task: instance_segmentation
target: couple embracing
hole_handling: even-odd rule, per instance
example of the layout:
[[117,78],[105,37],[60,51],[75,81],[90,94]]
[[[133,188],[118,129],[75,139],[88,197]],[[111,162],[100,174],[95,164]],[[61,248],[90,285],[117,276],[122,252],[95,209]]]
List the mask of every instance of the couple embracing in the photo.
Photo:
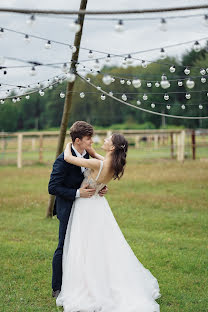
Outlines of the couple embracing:
[[155,300],[161,296],[157,279],[142,264],[136,257],[124,237],[104,196],[107,192],[107,184],[113,179],[120,179],[124,172],[128,147],[128,143],[122,134],[115,134],[105,139],[102,148],[105,153],[105,158],[97,153],[92,147],[93,126],[83,121],[76,121],[70,129],[72,143],[68,143],[63,153],[59,155],[54,164],[49,183],[49,193],[56,196],[54,212],[59,220],[59,242],[53,258],[52,294],[56,299],[57,306],[62,306],[65,312],[156,312],[160,311],[159,305]]

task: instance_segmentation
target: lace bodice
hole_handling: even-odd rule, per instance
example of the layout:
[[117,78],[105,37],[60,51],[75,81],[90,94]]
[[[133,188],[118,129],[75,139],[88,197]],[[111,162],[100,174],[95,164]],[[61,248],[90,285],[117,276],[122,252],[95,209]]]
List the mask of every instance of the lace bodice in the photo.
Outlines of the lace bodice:
[[100,168],[97,176],[94,180],[91,176],[91,170],[92,169],[88,168],[84,171],[84,179],[81,185],[81,187],[87,184],[89,184],[89,188],[95,188],[96,190],[95,194],[93,195],[97,195],[98,193],[105,185],[104,183],[98,183],[97,181],[99,177],[103,167],[103,162],[104,161],[100,160]]

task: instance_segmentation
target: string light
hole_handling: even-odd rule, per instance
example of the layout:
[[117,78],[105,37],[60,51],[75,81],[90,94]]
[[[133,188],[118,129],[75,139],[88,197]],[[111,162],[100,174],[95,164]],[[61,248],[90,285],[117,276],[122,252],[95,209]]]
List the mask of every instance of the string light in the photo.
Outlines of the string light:
[[139,100],[138,99],[136,103],[138,104],[136,105],[141,105],[141,101]]
[[204,25],[207,26],[208,26],[208,15],[206,13],[204,16]]
[[3,104],[6,102],[3,100],[1,100],[0,103]]
[[203,105],[199,104],[199,109],[203,109]]
[[167,79],[166,75],[163,74],[161,78],[162,79],[160,83],[160,84],[163,89],[166,89],[170,87],[170,84],[168,80]]
[[160,27],[159,27],[161,31],[167,31],[167,23],[165,19],[163,17],[160,22]]
[[30,95],[26,95],[25,97],[28,101],[30,99]]
[[106,98],[106,97],[103,93],[101,96],[101,100],[105,100]]
[[190,89],[191,89],[195,86],[195,82],[192,80],[188,79],[186,82],[186,86]]
[[145,60],[144,61],[143,59],[141,64],[143,68],[147,68],[147,64]]
[[31,16],[27,19],[26,23],[31,26],[34,24],[35,20],[36,19],[34,14],[30,15]]
[[166,101],[169,100],[169,96],[170,95],[166,94],[165,93],[164,98]]
[[151,107],[154,108],[155,108],[155,104],[153,103],[151,103]]
[[30,75],[33,76],[37,75],[36,74],[36,70],[34,66],[33,66],[30,71]]
[[206,78],[204,77],[202,77],[201,80],[202,83],[206,83]]
[[176,69],[175,65],[172,65],[169,70],[171,73],[174,73]]
[[205,75],[206,74],[206,70],[203,68],[201,68],[200,73],[201,75]]
[[111,57],[110,54],[108,54],[105,60],[107,64],[108,63],[111,61]]
[[201,46],[198,41],[195,41],[193,48],[195,52],[200,52],[201,48]]
[[79,32],[81,28],[81,26],[78,21],[79,20],[76,20],[72,22],[69,26],[71,31],[75,33]]
[[190,74],[190,70],[187,66],[184,70],[184,72],[187,76],[188,75]]
[[160,57],[161,59],[165,59],[167,56],[165,51],[164,48],[161,48],[160,53]]
[[80,93],[80,98],[84,98],[85,97],[85,93],[83,92]]
[[127,101],[127,97],[124,93],[121,98],[122,98],[123,101]]
[[181,87],[183,86],[183,82],[182,81],[178,81],[178,86]]
[[39,92],[40,96],[44,96],[44,94],[45,94],[43,90],[40,90]]
[[132,85],[136,88],[142,87],[141,86],[141,80],[139,79],[133,79],[132,81]]
[[45,44],[45,48],[47,49],[51,49],[52,45],[51,46],[51,41],[49,39]]
[[124,25],[122,20],[120,19],[116,25],[115,26],[115,31],[120,33],[124,31]]
[[109,93],[110,96],[113,96],[113,92],[111,90]]
[[147,86],[148,88],[152,87],[152,83],[151,82],[147,82]]
[[165,107],[169,110],[172,108],[170,107],[172,106],[168,105]]
[[95,70],[96,69],[100,69],[100,64],[98,59],[96,59],[94,65]]
[[26,43],[30,43],[30,38],[28,34],[25,34],[25,35],[24,39]]
[[185,96],[185,97],[188,101],[191,97],[191,94],[190,93],[186,93]]
[[109,75],[104,75],[102,79],[103,83],[106,85],[110,85],[112,82],[112,77]]
[[101,88],[100,86],[99,86],[97,86],[97,90],[99,90],[100,92]]
[[66,80],[71,83],[75,81],[76,77],[76,75],[72,72],[68,72],[66,75]]
[[126,84],[129,85],[131,85],[131,81],[129,80],[127,80]]
[[145,101],[149,98],[148,97],[145,93],[142,98],[143,98],[144,102]]
[[65,98],[65,95],[62,91],[60,94],[60,98]]
[[122,85],[125,84],[125,80],[123,79],[121,79],[120,82]]
[[158,82],[156,82],[155,85],[155,87],[158,87],[156,88],[160,87],[160,83]]
[[88,57],[90,59],[92,59],[94,56],[93,52],[91,51],[93,50],[89,50]]
[[181,107],[183,110],[186,108],[184,104],[182,104]]
[[3,37],[4,33],[4,28],[0,28],[0,38]]

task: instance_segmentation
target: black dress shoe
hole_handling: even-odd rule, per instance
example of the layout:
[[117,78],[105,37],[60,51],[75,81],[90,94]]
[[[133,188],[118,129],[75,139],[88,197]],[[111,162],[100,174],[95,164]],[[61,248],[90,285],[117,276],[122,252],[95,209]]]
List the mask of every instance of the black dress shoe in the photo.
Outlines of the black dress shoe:
[[52,297],[57,298],[60,292],[60,290],[55,290],[57,291],[52,290]]

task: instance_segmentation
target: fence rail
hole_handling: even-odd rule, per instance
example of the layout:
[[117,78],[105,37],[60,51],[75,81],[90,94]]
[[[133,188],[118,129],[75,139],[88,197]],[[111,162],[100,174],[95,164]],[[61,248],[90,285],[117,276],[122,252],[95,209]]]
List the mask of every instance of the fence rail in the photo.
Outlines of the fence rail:
[[[154,154],[154,152],[164,152],[168,153],[168,157],[172,158],[182,162],[187,156],[187,150],[193,159],[196,159],[196,151],[200,148],[205,148],[204,154],[206,159],[208,155],[206,149],[208,146],[208,129],[202,129],[194,130],[190,129],[180,130],[171,130],[155,129],[153,130],[117,130],[115,131],[124,134],[129,142],[130,146],[134,146],[135,150],[145,151]],[[50,151],[53,158],[55,154],[56,140],[59,134],[59,131],[51,131],[39,132],[18,132],[12,133],[0,132],[0,140],[1,144],[0,151],[0,164],[10,163],[9,159],[11,159],[10,154],[16,153],[16,161],[18,169],[23,167],[23,157],[24,153],[38,152],[38,163],[44,163],[44,154],[47,146],[47,152]],[[94,142],[98,144],[102,142],[106,136],[112,135],[112,130],[95,130]],[[31,160],[33,158],[31,153]]]

